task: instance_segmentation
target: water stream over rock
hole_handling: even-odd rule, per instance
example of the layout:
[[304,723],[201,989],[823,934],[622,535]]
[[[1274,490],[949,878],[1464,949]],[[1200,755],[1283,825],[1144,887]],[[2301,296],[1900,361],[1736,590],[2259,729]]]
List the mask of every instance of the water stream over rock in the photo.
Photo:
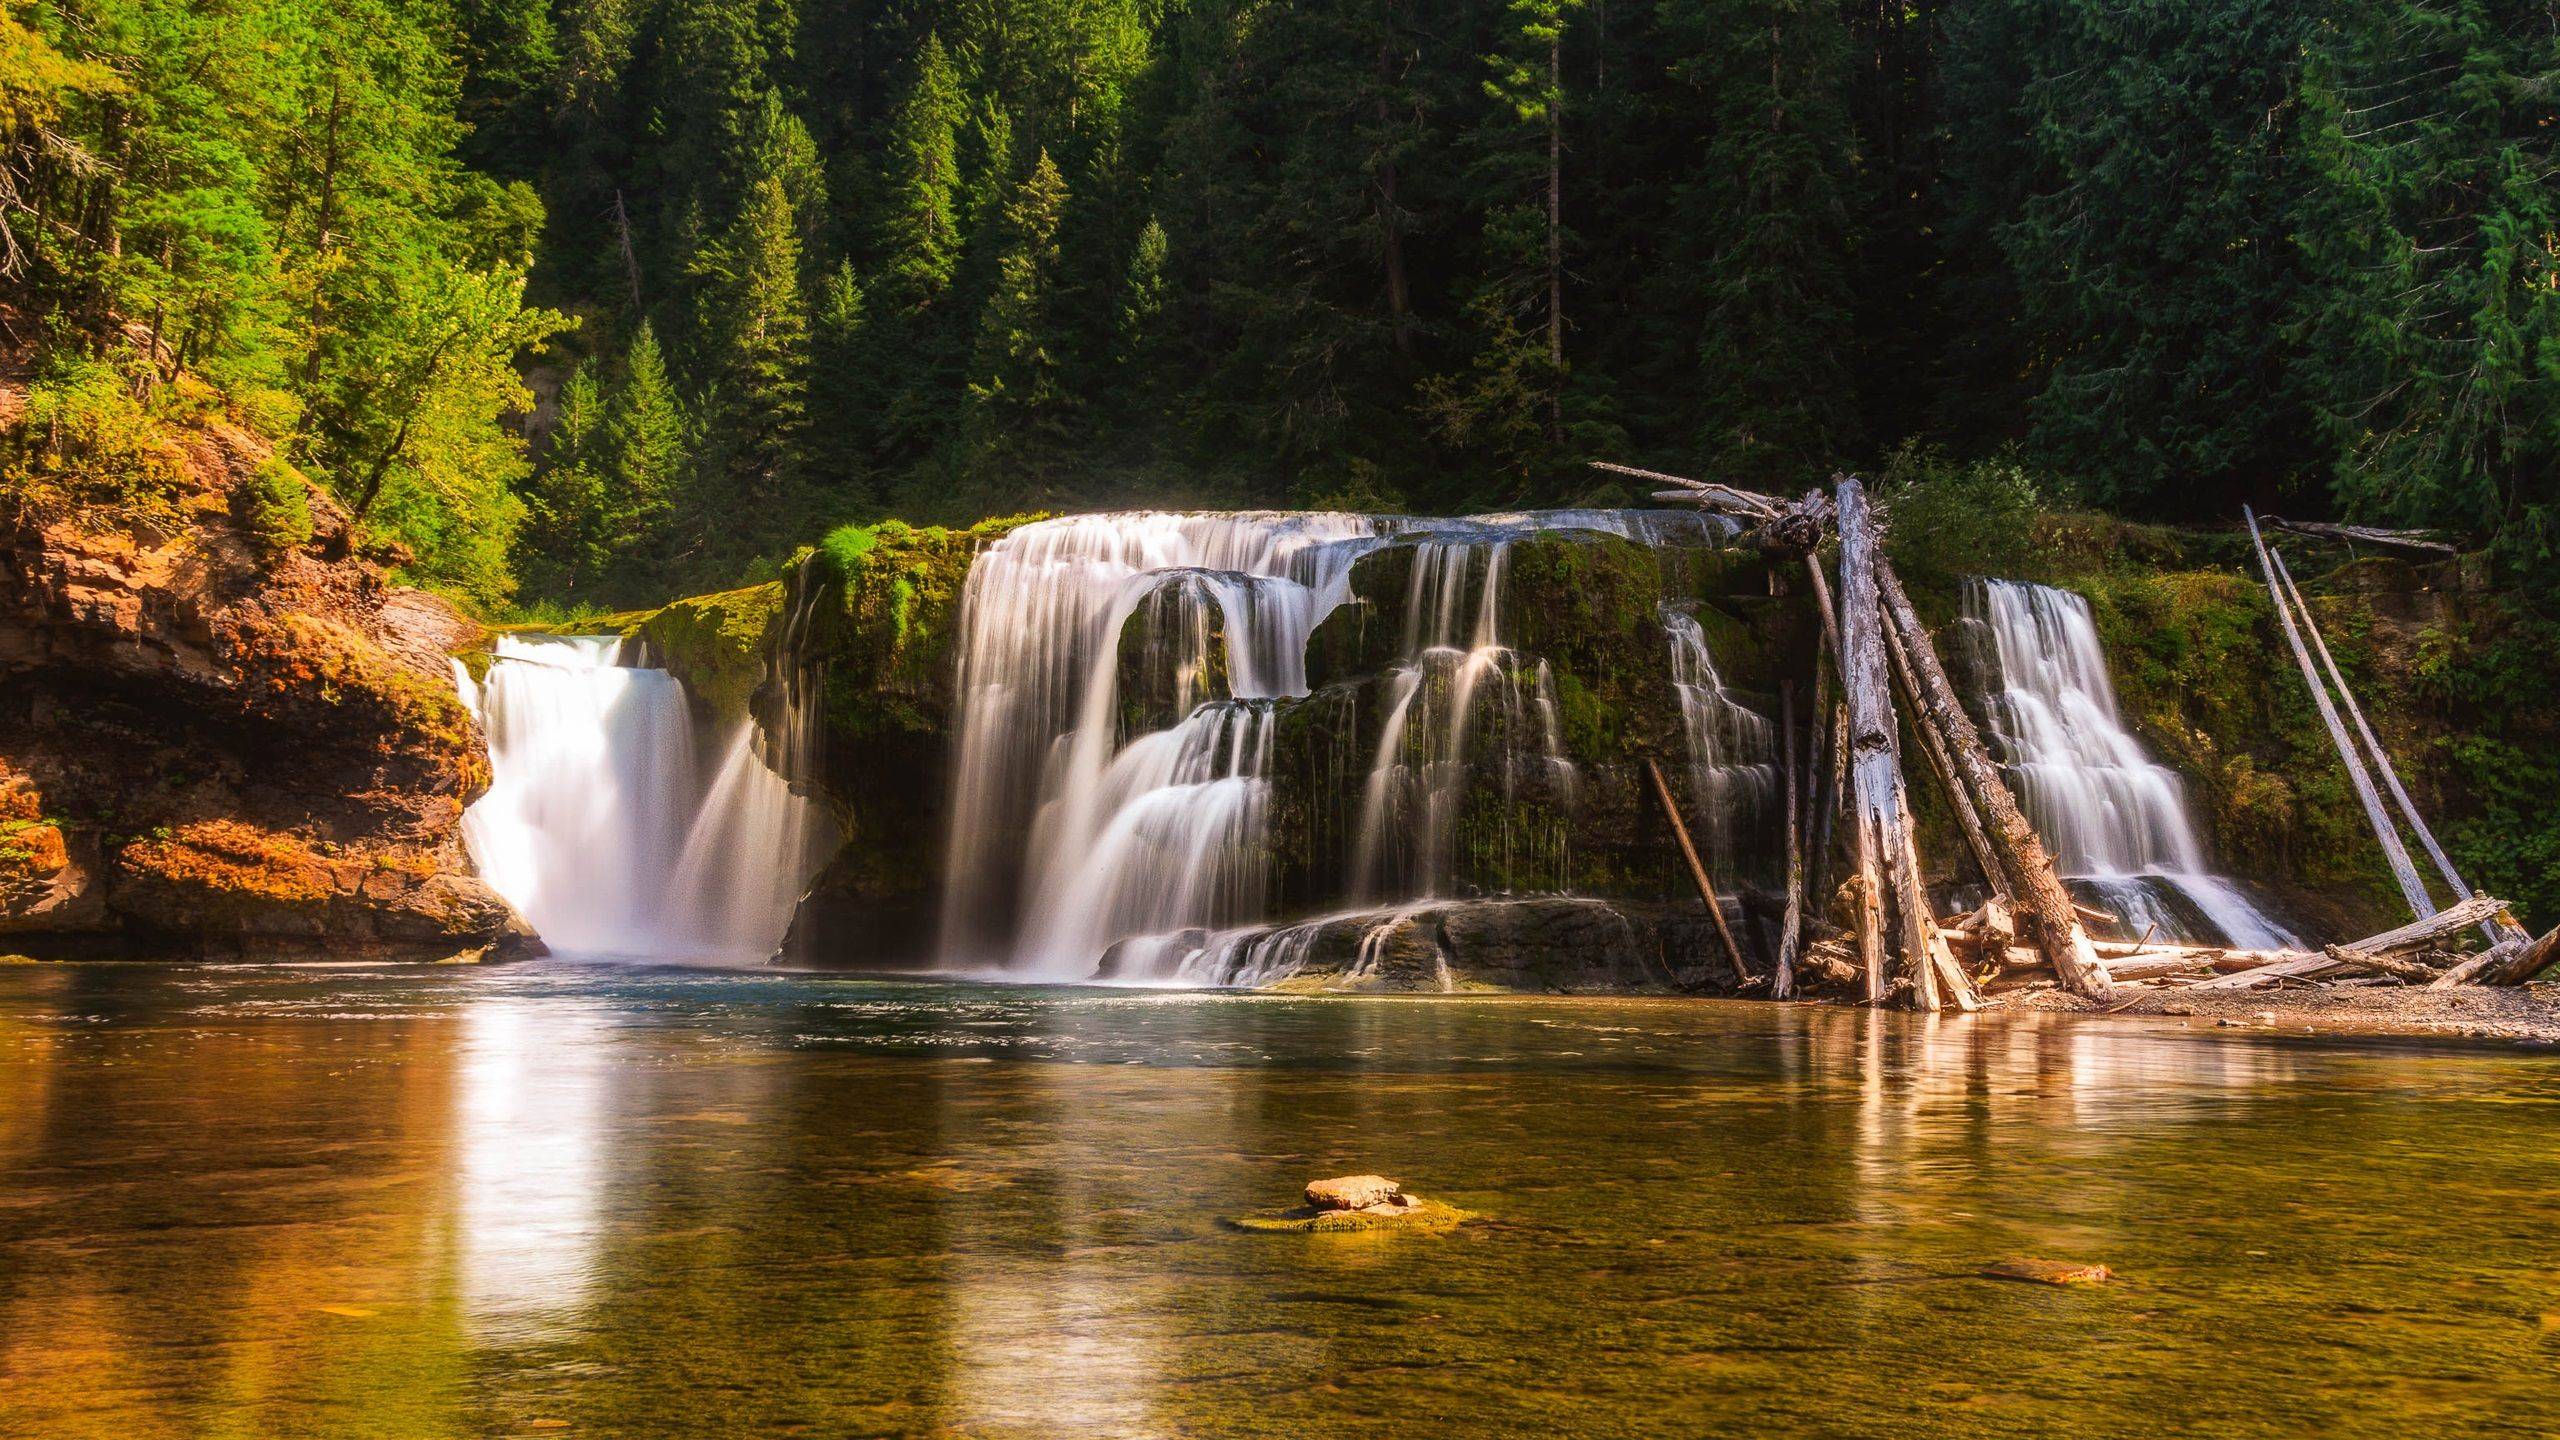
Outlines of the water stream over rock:
[[2011,581],[1984,580],[1966,586],[1964,624],[1983,686],[1992,739],[2029,820],[2082,896],[2120,916],[2130,936],[2271,948],[2299,943],[2296,937],[2231,881],[2210,871],[2178,775],[2153,761],[2124,725],[2087,601],[2065,590]]
[[[775,953],[829,835],[823,812],[767,765],[755,721],[742,715],[706,733],[682,684],[666,671],[627,662],[631,644],[616,637],[503,637],[482,684],[457,665],[456,683],[488,733],[493,781],[464,817],[465,839],[482,874],[558,952],[632,958],[761,961]],[[805,720],[785,728],[806,735]]]

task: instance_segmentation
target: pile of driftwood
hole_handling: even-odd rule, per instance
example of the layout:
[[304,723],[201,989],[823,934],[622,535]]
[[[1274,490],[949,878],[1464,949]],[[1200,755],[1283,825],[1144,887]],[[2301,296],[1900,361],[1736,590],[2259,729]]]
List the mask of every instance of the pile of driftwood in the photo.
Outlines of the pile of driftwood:
[[[2315,951],[2261,951],[2093,938],[2087,925],[2114,921],[2077,905],[1957,694],[1882,545],[1882,524],[1861,482],[1850,476],[1793,500],[1608,463],[1597,467],[1659,483],[1654,499],[1693,504],[1740,522],[1746,539],[1777,559],[1801,562],[1823,629],[1802,753],[1792,686],[1781,689],[1781,771],[1789,874],[1780,944],[1767,993],[1783,999],[1809,984],[1844,988],[1871,1003],[1973,1011],[1985,992],[2056,983],[2093,1001],[2141,988],[2243,989],[2282,984],[2520,984],[2560,959],[2560,930],[2532,941],[2496,900],[2470,892],[2427,829],[2339,674],[2278,556],[2259,546],[2281,622],[2417,919],[2399,929]],[[1904,722],[1948,805],[1989,898],[1965,915],[1939,916],[1924,885],[1905,777]],[[2377,773],[2459,901],[2439,910],[2428,897],[2374,785]],[[1654,780],[1709,909],[1722,912],[1657,772]],[[2352,742],[2311,655],[2315,649],[2362,743]],[[1746,987],[1760,986],[1726,931],[1724,945]],[[2467,955],[2454,947],[2475,926],[2488,938],[2485,952]],[[1820,552],[1836,534],[1837,595]],[[1831,887],[1836,837],[1850,873]],[[2398,532],[2359,532],[2352,538],[2389,543]],[[1845,908],[1846,928],[1823,922]]]

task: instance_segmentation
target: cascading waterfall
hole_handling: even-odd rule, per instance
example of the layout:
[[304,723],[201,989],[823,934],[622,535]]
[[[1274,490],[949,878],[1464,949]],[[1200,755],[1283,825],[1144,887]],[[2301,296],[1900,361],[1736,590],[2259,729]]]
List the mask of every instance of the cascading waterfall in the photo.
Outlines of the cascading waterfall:
[[996,542],[973,564],[964,590],[959,641],[958,728],[941,949],[947,969],[997,969],[1019,978],[1205,979],[1219,984],[1273,973],[1288,951],[1245,940],[1264,908],[1271,861],[1266,818],[1277,707],[1307,694],[1306,651],[1315,628],[1347,599],[1353,563],[1391,542],[1416,550],[1377,750],[1360,789],[1360,818],[1343,857],[1353,897],[1373,905],[1444,893],[1470,773],[1489,760],[1509,800],[1531,783],[1569,801],[1574,787],[1550,670],[1504,646],[1501,599],[1508,547],[1522,534],[1585,529],[1649,542],[1727,533],[1694,514],[1567,510],[1444,521],[1337,513],[1103,514],[1032,523]]
[[[1026,526],[991,547],[970,569],[961,610],[958,747],[941,950],[945,965],[1082,979],[1111,941],[1149,932],[1130,928],[1142,913],[1159,929],[1214,923],[1218,916],[1177,912],[1241,894],[1240,871],[1261,868],[1258,817],[1270,742],[1266,718],[1180,716],[1188,737],[1145,736],[1124,749],[1120,709],[1121,634],[1133,614],[1146,614],[1145,652],[1189,677],[1173,687],[1186,702],[1219,664],[1229,698],[1249,702],[1305,693],[1305,644],[1315,625],[1343,599],[1351,564],[1384,534],[1370,518],[1343,514],[1137,514],[1078,516]],[[1106,844],[1185,874],[1148,897],[1131,893],[1147,884],[1093,863]],[[1177,813],[1188,799],[1212,803],[1223,819],[1209,824]],[[1170,576],[1178,587],[1169,604],[1157,598]]]
[[1717,672],[1704,631],[1693,610],[1685,604],[1665,604],[1659,614],[1669,637],[1672,682],[1678,697],[1690,767],[1691,826],[1700,838],[1709,866],[1721,875],[1731,870],[1740,838],[1770,811],[1778,782],[1775,730],[1767,718],[1734,700]]
[[1984,689],[1993,740],[2028,818],[2078,891],[2122,918],[2131,935],[2271,949],[2300,942],[2229,880],[2209,872],[2178,776],[2150,759],[2124,725],[2087,602],[2072,592],[2018,582],[1987,580],[1969,583],[1964,596],[1964,623]]
[[[684,686],[664,670],[623,663],[627,643],[612,637],[502,637],[484,684],[457,666],[456,683],[488,734],[493,784],[464,815],[465,842],[482,874],[559,953],[635,958],[761,961],[776,951],[828,837],[824,813],[768,766],[754,721],[743,716],[715,736],[699,736]],[[785,746],[808,744],[816,728],[795,702],[778,741]]]

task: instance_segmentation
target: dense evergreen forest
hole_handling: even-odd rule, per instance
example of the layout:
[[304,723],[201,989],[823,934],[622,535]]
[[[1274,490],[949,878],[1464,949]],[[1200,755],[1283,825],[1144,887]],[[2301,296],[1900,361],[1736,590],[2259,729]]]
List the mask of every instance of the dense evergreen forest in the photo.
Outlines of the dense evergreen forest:
[[2454,530],[2541,574],[2560,536],[2560,6],[2512,0],[474,0],[13,0],[0,19],[0,319],[37,369],[6,461],[17,474],[92,500],[170,414],[218,408],[269,433],[415,576],[480,603],[623,604],[748,575],[833,522],[1125,503],[1476,508],[1629,499],[1581,463],[1599,455],[1774,487],[1853,464],[1909,471],[1998,464],[2060,497],[2146,517],[2225,521],[2243,501]]

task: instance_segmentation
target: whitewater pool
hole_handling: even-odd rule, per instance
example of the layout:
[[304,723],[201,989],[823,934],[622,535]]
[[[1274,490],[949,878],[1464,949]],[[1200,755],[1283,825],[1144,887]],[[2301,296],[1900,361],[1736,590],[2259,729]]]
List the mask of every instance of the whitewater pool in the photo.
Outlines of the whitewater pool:
[[[2560,1067],[2533,1052],[2219,1034],[2051,1015],[1962,1020],[1703,1001],[1345,1000],[1009,988],[545,964],[475,969],[0,966],[0,1436],[172,1436],[1769,1436],[2544,1435],[2560,1429]],[[1286,1202],[1305,1178],[1370,1169],[1494,1219],[1444,1238],[1237,1235],[1218,1218]],[[1985,1265],[2025,1257],[2107,1264],[2113,1283],[2066,1290],[1980,1278]]]

